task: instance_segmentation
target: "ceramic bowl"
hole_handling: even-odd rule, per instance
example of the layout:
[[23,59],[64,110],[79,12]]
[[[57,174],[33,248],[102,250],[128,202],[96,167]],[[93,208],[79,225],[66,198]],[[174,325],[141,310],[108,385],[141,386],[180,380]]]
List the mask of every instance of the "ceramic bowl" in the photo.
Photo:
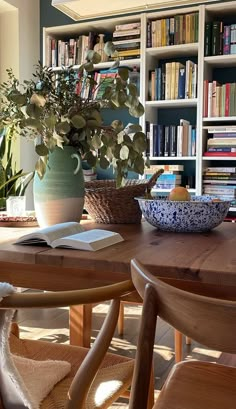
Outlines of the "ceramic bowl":
[[229,209],[231,202],[229,201],[212,202],[213,197],[207,196],[195,196],[189,201],[171,201],[167,199],[147,199],[143,197],[137,197],[143,216],[150,224],[164,231],[181,232],[203,232],[208,231],[218,226],[224,219]]

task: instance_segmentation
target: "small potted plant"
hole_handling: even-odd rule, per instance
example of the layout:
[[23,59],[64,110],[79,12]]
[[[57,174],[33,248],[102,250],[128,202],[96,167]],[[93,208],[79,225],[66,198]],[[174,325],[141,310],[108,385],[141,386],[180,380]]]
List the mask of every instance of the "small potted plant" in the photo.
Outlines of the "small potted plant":
[[[103,107],[114,109],[125,107],[134,118],[143,115],[144,109],[139,100],[136,86],[129,82],[129,68],[119,66],[119,60],[116,60],[112,68],[117,68],[117,74],[112,83],[105,87],[102,100],[93,99],[97,89],[103,84],[96,82],[94,75],[95,68],[94,64],[99,64],[101,57],[96,51],[88,51],[87,62],[76,71],[71,67],[63,69],[56,75],[52,69],[38,64],[31,80],[25,81],[21,85],[11,70],[7,70],[9,80],[0,85],[0,101],[1,105],[0,122],[0,127],[7,127],[8,138],[13,138],[18,135],[22,137],[32,139],[35,143],[35,149],[39,157],[36,166],[36,174],[34,182],[34,195],[36,211],[39,215],[49,210],[50,201],[52,201],[52,211],[55,216],[57,212],[62,222],[71,217],[78,219],[78,215],[66,216],[66,211],[77,207],[82,213],[84,193],[84,184],[80,159],[86,160],[89,166],[93,167],[98,164],[105,169],[112,165],[116,173],[117,188],[122,186],[128,171],[132,170],[140,174],[144,172],[145,160],[143,154],[146,149],[146,137],[139,125],[130,125],[126,130],[119,118],[108,125],[104,125],[101,111]],[[104,50],[108,56],[115,56],[114,44],[107,42]],[[81,89],[84,85],[90,89],[86,98],[81,96]],[[50,222],[39,222],[43,225],[56,223],[57,219],[53,218]],[[61,199],[67,203],[61,207]],[[74,199],[80,199],[80,206]]]

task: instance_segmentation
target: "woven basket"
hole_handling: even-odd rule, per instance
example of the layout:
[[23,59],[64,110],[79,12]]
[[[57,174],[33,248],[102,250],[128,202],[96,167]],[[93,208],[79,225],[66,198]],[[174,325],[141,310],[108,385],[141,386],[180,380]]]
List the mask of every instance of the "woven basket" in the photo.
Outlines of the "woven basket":
[[156,173],[149,181],[145,180],[130,179],[126,181],[126,185],[118,189],[116,187],[116,180],[98,180],[87,182],[85,182],[85,203],[84,205],[85,209],[94,220],[98,223],[117,224],[140,223],[142,215],[138,202],[134,198],[138,196],[142,196],[147,192],[149,192],[155,183],[157,178],[163,171],[161,170]]

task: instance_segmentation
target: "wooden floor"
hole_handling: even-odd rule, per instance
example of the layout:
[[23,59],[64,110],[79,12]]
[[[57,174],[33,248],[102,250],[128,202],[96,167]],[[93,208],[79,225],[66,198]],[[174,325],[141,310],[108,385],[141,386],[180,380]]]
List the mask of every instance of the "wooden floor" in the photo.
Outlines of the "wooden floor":
[[[40,339],[55,342],[68,343],[68,308],[58,308],[58,309],[22,311],[16,313],[16,318],[20,326],[22,337],[34,339]],[[157,396],[165,380],[168,373],[174,362],[174,342],[173,329],[162,321],[160,321],[156,332],[156,343],[154,353],[155,375],[155,387]],[[111,352],[120,354],[131,357],[135,356],[141,310],[141,306],[128,304],[125,308],[125,336],[119,337],[116,331],[110,350]],[[184,345],[184,358],[187,359],[191,358],[216,362],[218,361],[230,364],[236,364],[232,360],[232,356],[222,355],[218,351],[209,350],[193,341],[191,346]],[[96,305],[93,311],[93,324],[92,339],[96,337],[107,310],[107,304]],[[112,408],[120,409],[128,408],[127,401],[121,399],[118,403],[113,404]]]

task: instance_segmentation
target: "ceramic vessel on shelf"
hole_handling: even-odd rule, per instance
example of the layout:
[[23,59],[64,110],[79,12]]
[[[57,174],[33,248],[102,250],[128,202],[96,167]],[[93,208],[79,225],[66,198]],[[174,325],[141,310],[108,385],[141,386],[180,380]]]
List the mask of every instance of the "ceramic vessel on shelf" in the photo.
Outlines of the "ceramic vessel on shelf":
[[101,62],[107,62],[108,60],[108,56],[105,54],[104,49],[105,44],[104,41],[104,34],[99,34],[99,41],[94,47],[94,51],[95,51],[100,54],[101,58]]
[[231,201],[214,201],[215,198],[208,196],[195,196],[189,201],[171,201],[167,199],[148,199],[141,197],[136,198],[142,211],[144,218],[152,225],[163,231],[182,232],[203,232],[208,231],[218,226],[223,221],[227,214],[231,203]]

